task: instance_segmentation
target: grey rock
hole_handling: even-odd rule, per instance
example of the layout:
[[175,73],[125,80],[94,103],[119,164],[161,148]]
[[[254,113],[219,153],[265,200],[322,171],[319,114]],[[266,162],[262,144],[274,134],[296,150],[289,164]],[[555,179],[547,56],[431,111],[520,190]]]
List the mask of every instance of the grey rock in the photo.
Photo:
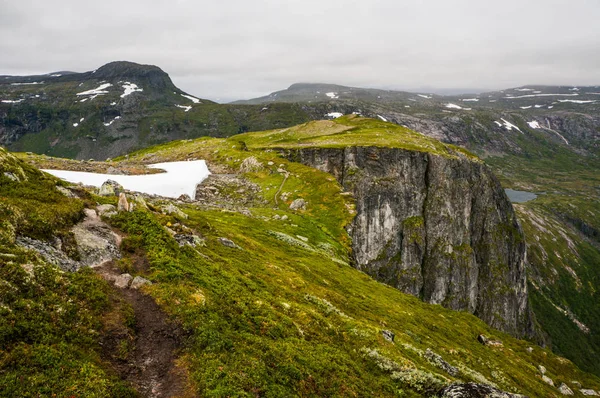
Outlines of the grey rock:
[[174,204],[170,203],[161,208],[162,213],[164,214],[175,215],[175,216],[180,218],[187,219],[188,215],[186,214],[176,206]]
[[382,330],[381,332],[385,340],[386,340],[390,342],[394,342],[395,337],[395,333],[391,332],[393,331],[386,330]]
[[114,285],[119,288],[128,288],[133,279],[131,275],[127,273],[119,275],[115,278]]
[[114,196],[118,195],[123,191],[123,187],[120,184],[113,180],[106,180],[101,186],[98,191],[99,196]]
[[86,209],[86,217],[83,222],[77,224],[71,229],[76,243],[80,259],[79,266],[83,266],[96,267],[114,259],[120,258],[120,253],[119,249],[120,237],[114,233],[108,225],[101,221],[94,210],[90,209]]
[[532,353],[533,352],[533,348],[531,347],[527,347],[526,350],[528,353]]
[[450,375],[455,377],[458,376],[459,372],[457,368],[451,365],[446,361],[438,354],[437,354],[428,348],[425,352],[424,357],[431,363],[439,368],[443,370]]
[[62,186],[58,185],[57,184],[56,188],[60,193],[67,197],[72,198],[77,198],[77,195],[76,195],[70,190]]
[[528,297],[525,267],[525,240],[513,208],[499,182],[486,165],[458,155],[454,158],[394,148],[348,147],[344,148],[307,148],[288,151],[284,153],[288,158],[333,174],[346,192],[351,192],[356,200],[356,216],[347,231],[351,234],[355,267],[373,277],[402,291],[420,297],[426,302],[443,305],[449,308],[474,313],[491,326],[517,336],[532,336],[534,328]]
[[558,388],[559,392],[563,395],[574,395],[574,393],[565,383],[561,383],[561,384]]
[[231,240],[227,238],[221,237],[219,238],[218,238],[220,243],[225,246],[227,247],[241,249],[240,247]]
[[595,391],[596,390],[588,389],[580,389],[580,391],[583,395],[588,396],[599,396],[600,394]]
[[36,252],[47,262],[57,266],[64,271],[72,272],[76,271],[81,267],[80,263],[70,258],[63,252],[53,247],[50,243],[36,240],[31,238],[20,236],[16,238],[16,243],[23,248]]
[[538,365],[538,369],[543,376],[546,373],[547,369],[542,365]]
[[292,210],[304,210],[306,207],[306,202],[304,199],[300,198],[297,199],[296,199],[290,204],[289,208]]
[[552,379],[545,375],[543,375],[542,378],[543,381],[552,386],[554,386],[554,381]]
[[178,201],[189,202],[192,200],[188,194],[183,194],[178,197]]
[[119,197],[117,207],[117,211],[120,212],[125,212],[129,211],[129,204],[127,200],[126,196],[122,191],[119,195]]
[[20,180],[18,176],[11,172],[4,172],[3,175],[11,180],[16,182],[20,182]]
[[262,163],[261,163],[253,156],[252,156],[243,160],[239,168],[240,173],[253,172],[261,170],[263,167]]
[[104,204],[102,205],[98,205],[96,208],[97,213],[101,216],[108,214],[106,213],[116,212],[116,208],[114,205],[108,204]]
[[453,384],[444,388],[439,395],[442,398],[526,398],[526,396],[504,392],[492,386],[474,383],[461,383],[459,384]]
[[136,276],[131,283],[130,288],[134,289],[138,289],[142,286],[147,285],[152,285],[152,282],[145,278],[138,276]]

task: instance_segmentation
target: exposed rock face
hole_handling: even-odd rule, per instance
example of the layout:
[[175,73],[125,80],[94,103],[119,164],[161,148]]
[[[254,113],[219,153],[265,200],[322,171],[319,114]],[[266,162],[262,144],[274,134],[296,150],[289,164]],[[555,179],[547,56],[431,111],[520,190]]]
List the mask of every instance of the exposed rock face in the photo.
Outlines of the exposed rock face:
[[379,280],[431,303],[441,304],[451,309],[470,311],[493,327],[520,336],[533,334],[532,314],[528,305],[525,266],[525,241],[513,209],[497,179],[484,164],[465,158],[449,158],[427,153],[390,148],[362,147],[345,148],[310,148],[291,151],[287,154],[291,159],[333,174],[344,188],[355,195],[357,215],[348,230],[352,238],[355,266]]
[[491,386],[473,383],[465,383],[461,384],[453,384],[443,389],[439,395],[443,398],[526,398],[525,396],[517,394],[513,394],[501,391]]

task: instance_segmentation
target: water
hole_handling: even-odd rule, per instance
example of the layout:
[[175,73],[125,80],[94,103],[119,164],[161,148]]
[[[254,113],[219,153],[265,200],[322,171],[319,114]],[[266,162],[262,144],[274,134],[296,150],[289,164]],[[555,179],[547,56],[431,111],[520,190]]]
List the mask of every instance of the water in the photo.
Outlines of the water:
[[537,198],[538,195],[534,193],[525,191],[520,191],[509,189],[505,189],[505,191],[510,201],[514,203],[522,203],[530,201],[536,198]]

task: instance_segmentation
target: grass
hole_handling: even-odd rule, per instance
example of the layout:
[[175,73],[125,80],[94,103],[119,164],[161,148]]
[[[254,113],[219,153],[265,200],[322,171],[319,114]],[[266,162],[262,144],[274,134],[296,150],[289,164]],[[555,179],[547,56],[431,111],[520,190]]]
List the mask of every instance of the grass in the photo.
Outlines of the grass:
[[73,273],[65,273],[46,263],[34,253],[23,249],[15,244],[15,236],[22,235],[44,240],[65,234],[70,226],[80,219],[84,204],[82,200],[68,198],[55,189],[58,181],[20,161],[0,148],[0,320],[0,395],[8,397],[77,396],[104,397],[130,397],[136,395],[101,361],[99,339],[103,327],[102,316],[112,308],[109,301],[110,291],[105,282],[88,269]]

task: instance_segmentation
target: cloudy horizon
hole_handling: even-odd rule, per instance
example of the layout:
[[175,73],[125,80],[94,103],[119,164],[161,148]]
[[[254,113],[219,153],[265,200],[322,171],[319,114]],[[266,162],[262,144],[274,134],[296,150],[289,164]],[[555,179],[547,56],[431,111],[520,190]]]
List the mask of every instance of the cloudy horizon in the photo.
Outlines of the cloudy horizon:
[[591,1],[505,1],[494,5],[473,0],[410,2],[383,0],[368,2],[298,0],[246,2],[238,0],[225,0],[208,5],[186,0],[170,1],[110,0],[92,3],[70,0],[24,0],[19,2],[0,0],[2,11],[0,15],[0,74],[21,75],[47,73],[62,70],[81,72],[93,70],[111,61],[122,60],[156,65],[168,73],[179,88],[194,95],[223,102],[262,96],[297,82],[319,82],[361,87],[432,91],[500,89],[530,84],[565,85],[599,85],[600,29],[596,21],[600,18],[600,3]]

